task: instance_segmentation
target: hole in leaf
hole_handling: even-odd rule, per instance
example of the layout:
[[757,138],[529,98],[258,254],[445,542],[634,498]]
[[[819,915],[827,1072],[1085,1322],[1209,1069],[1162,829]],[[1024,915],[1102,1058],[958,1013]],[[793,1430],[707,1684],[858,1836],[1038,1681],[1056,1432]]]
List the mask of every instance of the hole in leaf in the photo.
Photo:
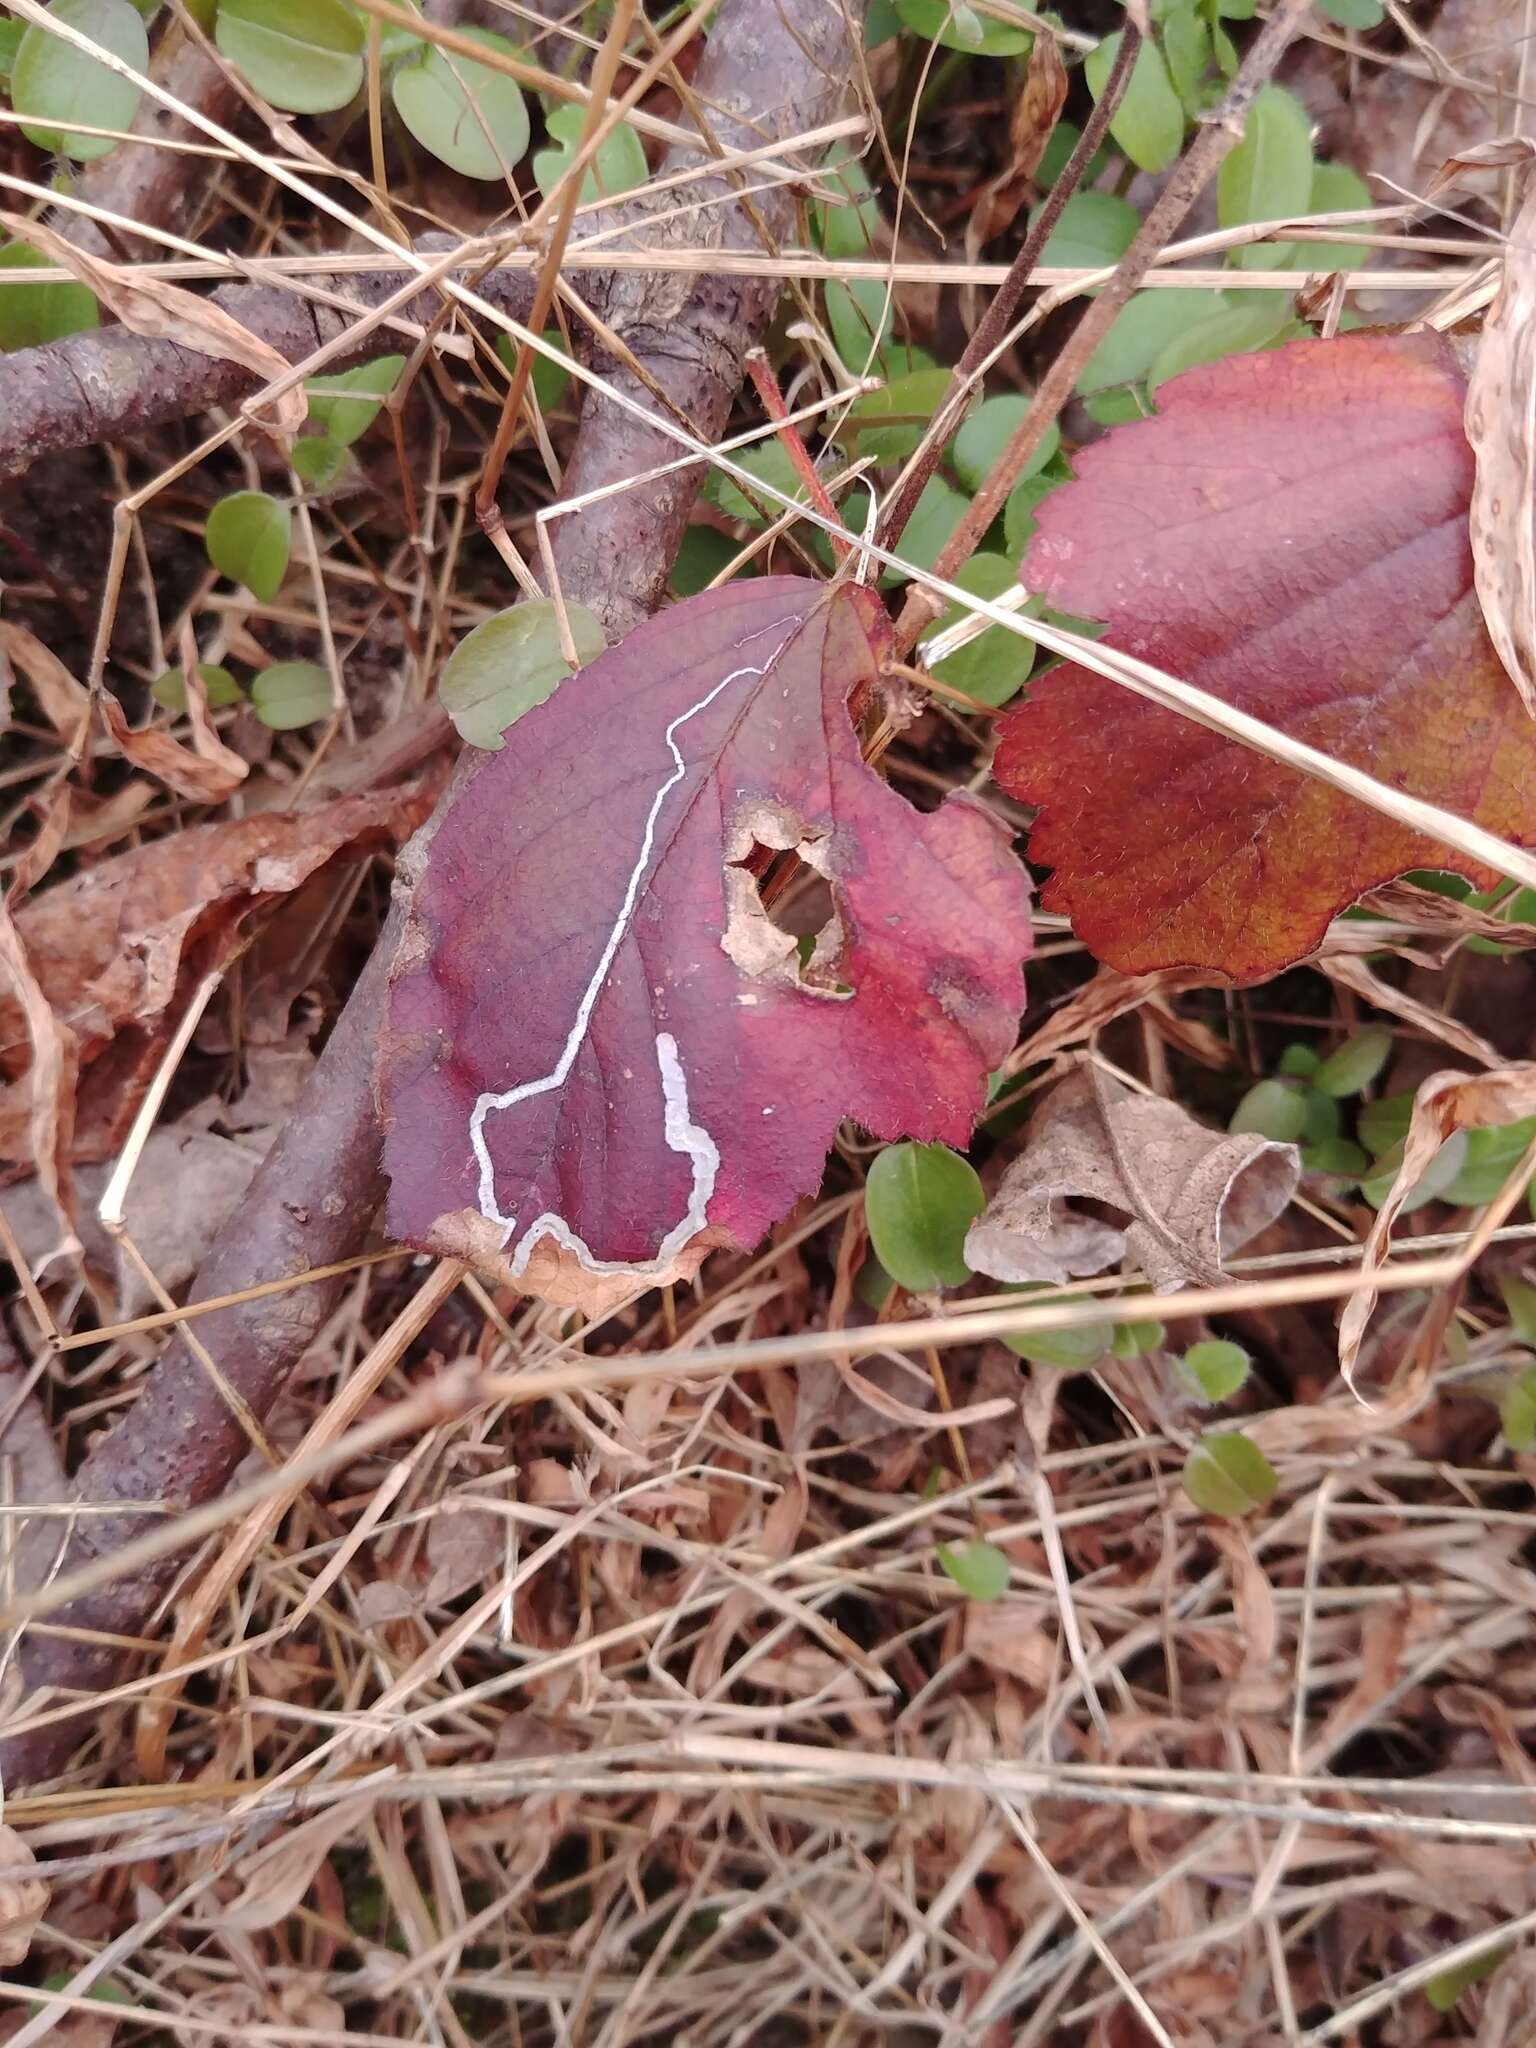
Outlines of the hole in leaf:
[[726,864],[729,919],[724,941],[725,950],[745,972],[759,978],[793,982],[810,994],[845,1001],[855,993],[842,971],[845,936],[833,884],[812,863],[814,856],[810,841],[794,848],[774,847],[754,838],[745,854]]

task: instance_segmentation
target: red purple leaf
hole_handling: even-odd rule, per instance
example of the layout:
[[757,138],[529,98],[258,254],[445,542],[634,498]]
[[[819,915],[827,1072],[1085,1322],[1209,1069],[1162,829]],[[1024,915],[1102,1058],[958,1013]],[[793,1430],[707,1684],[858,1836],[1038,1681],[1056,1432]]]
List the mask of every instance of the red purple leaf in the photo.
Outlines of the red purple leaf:
[[[1013,1044],[1029,937],[1026,877],[994,820],[964,796],[919,815],[865,764],[845,705],[855,688],[876,689],[888,626],[876,596],[859,588],[776,578],[709,591],[642,627],[514,725],[432,839],[397,960],[381,1079],[393,1233],[423,1247],[483,1258],[520,1277],[536,1247],[561,1246],[587,1273],[665,1274],[697,1233],[748,1247],[816,1183],[839,1120],[849,1115],[885,1139],[908,1135],[965,1144],[984,1098],[985,1076]],[[754,848],[793,848],[829,881],[841,928],[802,977],[794,941],[769,922],[746,863]]]
[[[1219,362],[1164,386],[1158,417],[1119,429],[1074,458],[1079,480],[1048,497],[1021,577],[1067,612],[1107,622],[1107,641],[1340,759],[1522,844],[1536,836],[1536,732],[1488,639],[1474,587],[1467,518],[1474,464],[1462,425],[1465,385],[1448,345],[1436,336],[1357,335]],[[1337,791],[1160,708],[1073,664],[1033,683],[1029,701],[1001,721],[996,777],[1009,793],[1039,807],[1030,855],[1055,871],[1042,894],[1100,959],[1129,974],[1177,966],[1211,969],[1238,982],[1261,979],[1310,951],[1332,916],[1374,885],[1414,867],[1444,867],[1492,881],[1457,854]]]

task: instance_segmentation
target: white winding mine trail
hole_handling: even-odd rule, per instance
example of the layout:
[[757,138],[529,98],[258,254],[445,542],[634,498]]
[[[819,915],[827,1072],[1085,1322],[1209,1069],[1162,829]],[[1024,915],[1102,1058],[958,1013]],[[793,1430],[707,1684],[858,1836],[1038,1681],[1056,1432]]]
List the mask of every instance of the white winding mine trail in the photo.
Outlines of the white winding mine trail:
[[[744,666],[729,673],[668,724],[663,737],[674,764],[652,798],[638,852],[615,921],[582,996],[560,1056],[550,1073],[502,1092],[482,1092],[469,1119],[469,1136],[479,1167],[478,1205],[483,1216],[504,1229],[503,1249],[510,1242],[517,1220],[501,1213],[496,1205],[495,1172],[483,1130],[487,1116],[564,1086],[589,1029],[596,1004],[632,918],[652,855],[658,821],[667,796],[684,778],[688,770],[675,738],[683,726],[710,707],[731,684],[747,677],[761,679],[778,658],[802,620],[779,620],[747,637],[755,639],[788,623],[790,627],[759,666]],[[667,1234],[652,1261],[634,1262],[600,1260],[558,1212],[545,1211],[528,1224],[511,1250],[510,1266],[513,1277],[521,1275],[537,1241],[546,1235],[574,1254],[584,1269],[597,1274],[633,1273],[638,1277],[666,1271],[682,1247],[704,1226],[720,1163],[719,1149],[707,1130],[690,1119],[686,1078],[676,1042],[670,1033],[660,1032],[655,1044],[664,1102],[664,1139],[668,1148],[691,1158],[692,1184],[685,1214]]]

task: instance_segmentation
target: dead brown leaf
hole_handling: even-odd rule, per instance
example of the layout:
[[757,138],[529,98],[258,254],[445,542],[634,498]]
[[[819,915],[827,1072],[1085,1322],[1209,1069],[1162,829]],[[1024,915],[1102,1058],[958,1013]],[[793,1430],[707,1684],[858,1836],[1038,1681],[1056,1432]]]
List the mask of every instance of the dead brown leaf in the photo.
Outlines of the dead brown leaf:
[[[0,210],[0,221],[15,235],[75,276],[134,333],[153,339],[164,339],[202,355],[239,363],[264,380],[286,377],[292,366],[271,344],[262,340],[222,307],[166,280],[147,277],[79,247],[38,219],[28,219]],[[296,434],[308,416],[307,396],[301,379],[272,402],[272,425],[283,434]]]
[[36,636],[14,621],[0,620],[0,651],[28,682],[40,710],[66,746],[73,750],[82,739],[89,722],[90,695],[65,666]]
[[1014,102],[1009,123],[1010,158],[1007,167],[970,197],[965,237],[968,256],[973,262],[982,247],[1008,230],[1031,194],[1034,174],[1064,105],[1068,87],[1067,73],[1055,36],[1043,34],[1034,38],[1023,88]]
[[1476,586],[1489,634],[1529,713],[1536,715],[1536,464],[1536,245],[1536,181],[1530,169],[1533,145],[1525,143],[1524,200],[1502,250],[1504,270],[1500,291],[1485,320],[1466,396],[1465,425],[1477,461],[1469,517]]
[[375,1803],[375,1794],[367,1792],[337,1802],[286,1831],[276,1842],[239,1860],[233,1869],[243,1888],[228,1905],[213,1908],[212,1917],[220,1928],[248,1933],[275,1927],[299,1906],[325,1857],[350,1833],[365,1822]]
[[103,718],[112,739],[130,763],[194,802],[219,803],[229,796],[249,774],[249,765],[242,757],[224,745],[210,719],[194,671],[188,671],[187,700],[193,732],[193,749],[187,749],[164,727],[130,728],[119,702],[106,691],[100,696]]
[[[47,1908],[49,1896],[48,1887],[40,1876],[0,1882],[0,1967],[12,1969],[25,1960],[35,1930]],[[34,1863],[34,1852],[10,1826],[0,1825],[0,1864],[11,1866]]]
[[[1368,1274],[1381,1266],[1393,1222],[1402,1204],[1446,1139],[1459,1130],[1510,1124],[1536,1113],[1536,1063],[1522,1062],[1473,1077],[1453,1070],[1431,1074],[1417,1089],[1401,1165],[1389,1194],[1380,1207],[1364,1247],[1361,1270]],[[1348,1299],[1339,1322],[1339,1361],[1344,1378],[1351,1386],[1364,1333],[1377,1299],[1376,1291],[1368,1288]]]
[[[33,898],[17,914],[14,927],[43,1002],[75,1039],[82,1076],[75,1157],[87,1152],[87,1098],[105,1092],[99,1120],[109,1136],[133,1110],[184,992],[194,979],[222,967],[239,949],[249,923],[266,905],[296,889],[328,861],[342,854],[359,855],[403,838],[420,820],[425,802],[420,790],[367,792],[296,813],[266,813],[197,826],[110,857]],[[30,1013],[23,998],[0,987],[0,1161],[30,1162],[29,1122],[34,1089],[28,1061]]]
[[17,1017],[30,1044],[30,1061],[24,1081],[15,1091],[16,1134],[25,1149],[18,1155],[31,1160],[42,1188],[63,1226],[64,1242],[53,1249],[77,1249],[73,1232],[74,1196],[69,1170],[79,1049],[74,1033],[60,1021],[35,973],[27,949],[9,910],[0,904],[0,975],[15,993],[11,1013]]
[[[1251,1134],[1222,1134],[1202,1126],[1175,1102],[1134,1094],[1112,1079],[1083,1072],[1071,1077],[1052,1092],[1035,1115],[1024,1152],[1008,1168],[998,1189],[966,1238],[966,1256],[973,1269],[1004,1281],[1056,1283],[1102,1271],[1130,1256],[1161,1292],[1220,1278],[1223,1260],[1281,1215],[1297,1187],[1300,1159],[1295,1149]],[[1124,1230],[1071,1205],[1087,1200],[1108,1204],[1130,1218]]]

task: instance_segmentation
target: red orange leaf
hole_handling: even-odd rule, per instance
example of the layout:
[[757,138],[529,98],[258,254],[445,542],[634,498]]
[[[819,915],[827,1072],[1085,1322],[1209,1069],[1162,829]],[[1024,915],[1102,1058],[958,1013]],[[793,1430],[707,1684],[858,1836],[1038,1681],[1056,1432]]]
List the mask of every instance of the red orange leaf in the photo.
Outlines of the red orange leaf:
[[[1076,457],[1078,481],[1046,499],[1022,579],[1067,612],[1107,622],[1106,640],[1390,784],[1525,844],[1536,834],[1536,734],[1486,634],[1474,587],[1467,518],[1474,469],[1462,422],[1465,385],[1448,345],[1436,337],[1358,335],[1219,362],[1164,386],[1158,417],[1115,431]],[[1330,788],[1159,708],[1074,665],[1036,682],[1028,702],[1002,721],[996,776],[1008,792],[1040,808],[1030,855],[1055,871],[1043,895],[1100,958],[1128,974],[1172,966],[1207,968],[1239,982],[1258,980],[1309,952],[1333,915],[1370,887],[1411,868],[1441,866],[1488,880],[1459,856]]]
[[[985,1073],[1013,1043],[1029,934],[1026,877],[993,820],[963,797],[918,815],[865,764],[845,705],[853,690],[876,687],[887,620],[871,591],[781,578],[724,587],[679,606],[638,630],[515,724],[433,838],[397,960],[381,1079],[392,1232],[410,1243],[475,1257],[523,1279],[531,1256],[557,1246],[587,1274],[658,1278],[702,1232],[747,1247],[817,1182],[839,1119],[852,1115],[876,1133],[965,1141],[984,1098]],[[842,930],[801,978],[795,943],[768,921],[746,862],[754,847],[793,848],[829,881]]]

